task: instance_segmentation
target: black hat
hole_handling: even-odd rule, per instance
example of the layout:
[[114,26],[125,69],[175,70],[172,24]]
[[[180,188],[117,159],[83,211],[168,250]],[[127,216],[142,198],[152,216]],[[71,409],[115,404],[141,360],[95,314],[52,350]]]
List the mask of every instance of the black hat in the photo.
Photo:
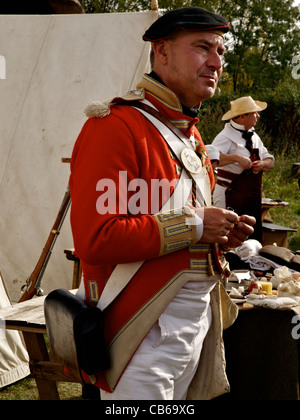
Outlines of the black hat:
[[161,39],[167,38],[180,30],[184,30],[197,31],[217,30],[225,33],[229,31],[229,22],[223,17],[200,7],[187,7],[176,9],[165,14],[156,20],[143,35],[143,41],[157,41]]

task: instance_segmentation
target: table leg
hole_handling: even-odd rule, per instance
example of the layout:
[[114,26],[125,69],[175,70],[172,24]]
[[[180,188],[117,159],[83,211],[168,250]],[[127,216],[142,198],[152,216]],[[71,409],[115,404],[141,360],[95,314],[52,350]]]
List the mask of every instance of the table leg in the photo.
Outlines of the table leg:
[[[49,361],[49,355],[43,334],[34,332],[27,332],[23,331],[23,335],[29,356],[31,362],[40,361]],[[35,376],[34,377],[37,385],[39,396],[41,400],[60,400],[56,382]]]

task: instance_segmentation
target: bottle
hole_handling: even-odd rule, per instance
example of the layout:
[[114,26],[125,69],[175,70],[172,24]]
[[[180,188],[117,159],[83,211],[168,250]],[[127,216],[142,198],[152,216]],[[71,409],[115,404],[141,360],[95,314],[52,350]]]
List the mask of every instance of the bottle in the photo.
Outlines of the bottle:
[[260,160],[259,151],[259,149],[257,148],[253,148],[250,155],[250,160],[253,162],[259,160]]

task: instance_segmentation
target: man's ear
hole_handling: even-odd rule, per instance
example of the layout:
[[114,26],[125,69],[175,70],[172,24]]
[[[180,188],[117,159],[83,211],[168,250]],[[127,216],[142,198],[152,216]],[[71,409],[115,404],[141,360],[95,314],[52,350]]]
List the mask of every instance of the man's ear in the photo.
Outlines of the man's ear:
[[155,42],[152,47],[155,55],[155,59],[158,60],[159,63],[164,65],[167,64],[168,60],[168,45],[167,41],[163,40],[158,40],[160,41]]

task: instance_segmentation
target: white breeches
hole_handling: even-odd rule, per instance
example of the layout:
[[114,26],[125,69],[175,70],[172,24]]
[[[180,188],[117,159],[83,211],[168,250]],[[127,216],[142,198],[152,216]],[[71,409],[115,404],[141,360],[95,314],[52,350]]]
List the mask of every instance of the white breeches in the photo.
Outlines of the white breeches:
[[180,291],[171,302],[145,338],[131,360],[112,394],[101,390],[101,400],[182,400],[186,398],[187,390],[197,368],[203,342],[211,323],[210,292],[216,283],[209,282],[189,282]]

